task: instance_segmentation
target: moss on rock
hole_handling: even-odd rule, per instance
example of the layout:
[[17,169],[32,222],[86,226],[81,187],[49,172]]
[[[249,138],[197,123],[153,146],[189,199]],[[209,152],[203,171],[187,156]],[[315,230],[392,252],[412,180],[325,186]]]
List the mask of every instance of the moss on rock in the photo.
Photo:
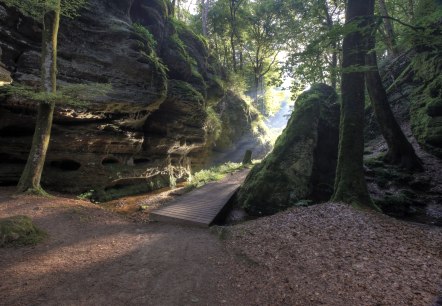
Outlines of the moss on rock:
[[15,216],[10,218],[0,219],[0,247],[15,246],[35,245],[43,240],[47,235],[44,231],[40,229],[35,226],[30,218],[26,216]]
[[440,51],[442,48],[442,4],[438,4],[437,1],[427,0],[418,5],[417,16],[421,26],[425,29],[412,37],[416,53],[412,61],[412,65],[416,80],[423,85],[415,89],[411,105],[411,124],[413,132],[419,143],[430,152],[442,158],[442,55]]
[[164,174],[160,174],[149,178],[140,178],[124,179],[118,180],[109,186],[101,190],[96,191],[92,194],[91,199],[95,202],[105,202],[120,198],[122,197],[135,195],[149,192],[163,188],[168,187],[174,186],[175,182],[174,178],[170,175]]
[[298,99],[295,106],[295,110],[290,119],[286,128],[276,142],[274,150],[264,159],[262,163],[254,167],[239,192],[238,199],[241,206],[246,209],[249,214],[256,215],[269,215],[294,205],[303,199],[326,200],[332,195],[337,156],[339,124],[339,107],[336,94],[332,88],[324,84],[316,84],[308,91],[303,93]]

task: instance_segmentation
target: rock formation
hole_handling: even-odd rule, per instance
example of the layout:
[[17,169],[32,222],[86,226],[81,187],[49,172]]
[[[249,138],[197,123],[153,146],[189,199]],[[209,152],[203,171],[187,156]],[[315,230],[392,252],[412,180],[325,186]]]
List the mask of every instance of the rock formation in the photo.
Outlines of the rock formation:
[[[43,187],[60,191],[79,193],[92,189],[126,186],[120,182],[138,182],[136,178],[147,179],[162,176],[170,176],[169,182],[186,178],[195,166],[204,164],[208,160],[213,130],[209,128],[209,108],[214,108],[223,96],[224,92],[215,63],[210,57],[205,42],[182,24],[170,17],[168,2],[163,0],[90,0],[88,6],[81,10],[80,16],[75,19],[62,19],[59,37],[59,87],[73,90],[82,102],[78,104],[57,104],[51,141],[42,180]],[[7,7],[0,2],[0,32],[1,66],[10,73],[15,84],[22,84],[32,88],[38,86],[39,74],[41,25],[13,9]],[[16,184],[26,161],[34,128],[35,102],[16,95],[0,97],[0,184]],[[88,91],[105,84],[107,89],[98,95],[88,95]]]
[[239,192],[238,197],[238,202],[250,215],[265,215],[272,214],[306,200],[327,200],[332,195],[337,158],[339,131],[339,107],[336,94],[332,88],[324,84],[316,84],[309,90],[303,93],[296,102],[294,111],[286,128],[276,142],[274,149],[261,163],[253,168]]
[[247,150],[252,150],[252,159],[262,159],[271,149],[270,140],[264,137],[268,135],[267,128],[260,119],[260,113],[249,103],[229,90],[217,106],[215,111],[219,113],[222,125],[221,132],[217,140],[213,149],[212,162],[215,164],[227,160],[235,162],[241,162]]

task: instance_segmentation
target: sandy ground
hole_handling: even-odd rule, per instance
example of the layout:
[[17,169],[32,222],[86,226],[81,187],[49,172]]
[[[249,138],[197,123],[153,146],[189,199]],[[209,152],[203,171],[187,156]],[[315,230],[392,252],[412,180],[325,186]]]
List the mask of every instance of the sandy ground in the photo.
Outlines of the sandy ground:
[[12,197],[10,189],[0,189],[0,217],[22,214],[31,216],[37,225],[47,231],[50,236],[45,242],[33,247],[0,249],[0,305],[433,305],[438,294],[442,275],[442,229],[398,221],[378,214],[356,211],[343,205],[331,204],[295,209],[270,217],[230,227],[209,230],[148,222],[145,212],[138,212],[143,217],[123,216],[85,201],[59,197],[45,199],[28,196]]

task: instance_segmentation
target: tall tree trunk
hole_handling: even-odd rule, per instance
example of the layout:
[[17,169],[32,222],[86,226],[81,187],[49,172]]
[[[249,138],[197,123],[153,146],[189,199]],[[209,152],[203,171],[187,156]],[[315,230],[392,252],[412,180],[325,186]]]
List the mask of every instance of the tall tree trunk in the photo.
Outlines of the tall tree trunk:
[[237,9],[235,0],[230,0],[229,4],[230,6],[230,23],[231,29],[230,38],[230,42],[232,54],[232,63],[234,72],[238,71],[237,70],[237,66],[236,51],[235,37],[237,33],[236,16],[236,11]]
[[[337,46],[337,42],[333,41],[331,45],[333,50],[332,55],[332,60],[329,68],[330,70],[330,79],[331,85],[336,91],[337,85],[337,65],[338,61]],[[322,3],[323,8],[326,19],[328,29],[331,31],[333,28],[334,24],[333,19],[330,13],[329,8],[327,1],[324,0]]]
[[[338,202],[345,202],[357,207],[375,207],[369,195],[364,175],[363,161],[364,143],[364,136],[363,138],[364,127],[365,83],[363,71],[355,71],[355,67],[360,67],[365,64],[366,44],[362,31],[353,31],[345,36],[343,44],[343,67],[341,87],[342,95],[339,150],[338,161],[335,184],[335,190],[332,200]],[[361,0],[348,0],[347,4],[346,19],[346,23],[356,23],[359,28],[364,28],[367,24],[365,16],[367,15],[370,2],[375,0],[359,1]]]
[[[39,103],[35,129],[30,153],[24,170],[17,187],[19,192],[30,192],[40,194],[44,193],[40,184],[41,177],[45,162],[47,150],[49,145],[55,103],[51,98],[47,101]],[[60,18],[60,0],[58,0],[57,8],[53,11],[46,13],[43,19],[42,52],[41,75],[41,87],[48,93],[56,94],[56,89],[57,59],[57,49],[58,33]]]
[[209,4],[210,6],[209,0],[201,0],[202,10],[202,32],[205,37],[209,36],[208,35],[208,22]]
[[258,76],[255,72],[254,81],[254,103],[255,105],[261,113],[264,113],[264,110],[262,106],[259,102],[259,84],[260,86],[259,74]]
[[366,83],[371,102],[382,133],[384,138],[388,144],[389,150],[385,157],[386,162],[399,165],[409,170],[422,170],[422,165],[420,160],[416,154],[413,147],[407,139],[396,120],[390,107],[387,94],[383,85],[381,77],[379,73],[377,59],[375,50],[376,42],[375,33],[376,27],[374,19],[374,4],[370,9],[369,16],[372,17],[370,24],[370,36],[367,40],[367,48],[369,51],[366,56],[366,66],[370,67],[370,70],[366,72]]
[[[384,18],[383,21],[386,33],[386,43],[389,50],[393,55],[397,55],[398,53],[393,26],[389,18]],[[380,14],[383,16],[387,17],[389,16],[387,8],[385,2],[385,0],[379,0],[379,6]]]
[[408,1],[409,5],[409,13],[412,20],[414,19],[414,0],[410,0]]
[[172,17],[176,17],[175,12],[176,14],[176,0],[172,0],[171,5],[171,10],[170,14]]
[[236,47],[234,39],[234,32],[232,31],[231,35],[230,40],[232,55],[232,63],[234,72],[238,71],[237,70],[236,50]]

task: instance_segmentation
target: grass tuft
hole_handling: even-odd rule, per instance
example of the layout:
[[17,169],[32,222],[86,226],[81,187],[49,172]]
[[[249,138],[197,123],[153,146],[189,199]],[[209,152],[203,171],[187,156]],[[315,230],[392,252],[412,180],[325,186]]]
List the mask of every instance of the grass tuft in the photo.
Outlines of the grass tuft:
[[42,241],[47,237],[47,233],[40,229],[35,226],[32,221],[30,217],[24,216],[13,216],[13,217],[2,219],[0,219],[0,247],[21,246],[34,245]]

